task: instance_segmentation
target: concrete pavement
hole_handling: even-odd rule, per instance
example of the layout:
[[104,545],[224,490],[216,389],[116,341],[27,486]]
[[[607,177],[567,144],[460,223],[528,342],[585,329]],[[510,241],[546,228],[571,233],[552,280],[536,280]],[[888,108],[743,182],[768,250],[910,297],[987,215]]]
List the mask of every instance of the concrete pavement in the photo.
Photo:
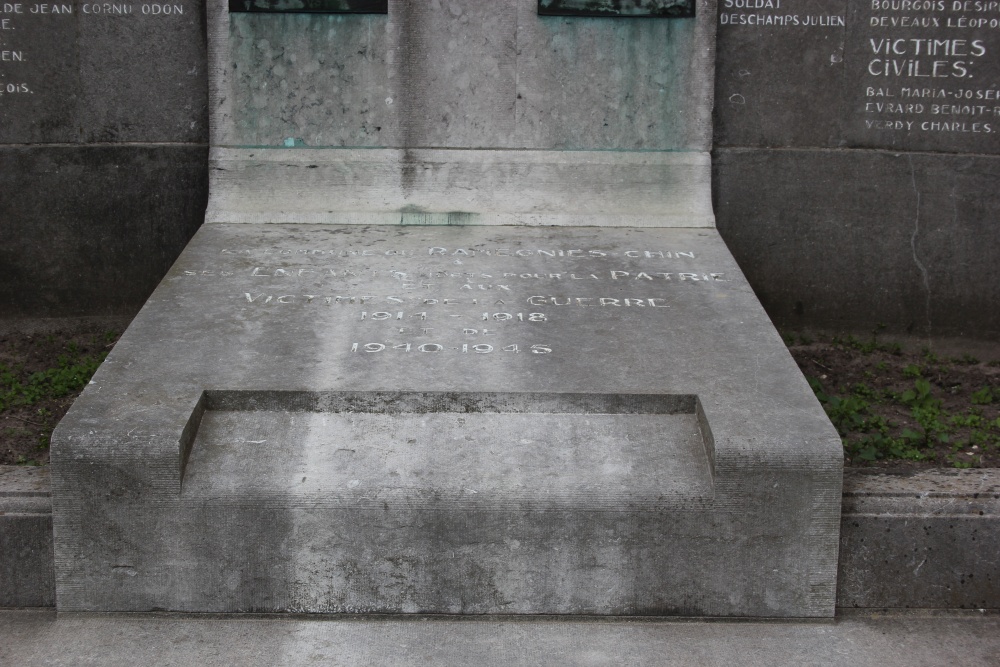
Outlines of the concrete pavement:
[[427,617],[403,618],[341,617],[335,620],[304,617],[58,614],[49,610],[0,610],[0,665],[7,667],[99,666],[188,667],[244,666],[345,666],[475,665],[479,667],[526,665],[584,665],[792,667],[832,666],[857,667],[988,667],[1000,665],[1000,615],[974,612],[860,614],[854,612],[831,621],[800,622],[633,619],[572,619],[548,617]]

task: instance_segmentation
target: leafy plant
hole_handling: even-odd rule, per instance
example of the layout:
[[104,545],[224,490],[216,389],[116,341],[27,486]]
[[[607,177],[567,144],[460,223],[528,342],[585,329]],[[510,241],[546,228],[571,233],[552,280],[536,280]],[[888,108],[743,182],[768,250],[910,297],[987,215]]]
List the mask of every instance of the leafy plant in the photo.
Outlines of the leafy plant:
[[918,378],[915,382],[913,388],[902,393],[899,397],[900,402],[911,409],[911,415],[924,432],[918,433],[911,430],[904,430],[903,437],[912,441],[919,439],[926,445],[931,444],[932,439],[936,437],[939,442],[946,443],[949,439],[946,426],[941,420],[941,399],[933,396],[930,382],[923,378]]
[[[44,399],[64,397],[83,388],[106,357],[107,351],[96,355],[80,355],[77,347],[70,345],[70,354],[59,356],[55,367],[32,373],[26,376],[22,368],[10,368],[0,364],[0,412],[12,406],[31,406]],[[41,417],[48,416],[42,413]]]
[[980,405],[987,405],[991,404],[1000,397],[1000,391],[994,393],[993,388],[989,386],[985,386],[973,393],[970,399],[973,404]]
[[959,357],[951,359],[953,363],[965,365],[976,365],[980,363],[979,359],[967,353],[964,353]]
[[871,354],[877,351],[886,352],[894,355],[898,355],[902,353],[902,347],[897,343],[879,343],[877,336],[879,332],[885,325],[879,325],[872,333],[871,339],[866,341],[861,340],[854,336],[850,335],[843,337],[836,336],[831,339],[832,344],[847,348],[856,350],[864,354]]
[[883,417],[872,412],[872,402],[867,399],[878,397],[878,392],[860,382],[854,386],[852,394],[844,397],[827,394],[821,383],[815,378],[807,378],[810,384],[833,424],[841,436],[846,452],[852,457],[867,461],[873,461],[884,458],[900,458],[914,460],[926,458],[917,445],[905,438],[894,438],[889,434],[894,425]]
[[966,469],[974,467],[975,461],[966,460],[960,459],[952,455],[948,455],[947,460],[951,466],[958,469]]
[[966,414],[952,415],[949,419],[949,425],[961,428],[974,428],[982,426],[984,422],[982,415],[971,408]]
[[880,342],[878,327],[869,338],[845,336],[822,341],[832,345],[832,349],[792,350],[793,354],[806,374],[816,395],[842,439],[845,453],[857,464],[887,460],[922,460],[959,467],[997,466],[1000,450],[1000,386],[987,368],[1000,365],[1000,361],[983,363],[968,353],[942,358],[927,348],[919,352],[900,353],[899,360],[886,356],[893,348]]

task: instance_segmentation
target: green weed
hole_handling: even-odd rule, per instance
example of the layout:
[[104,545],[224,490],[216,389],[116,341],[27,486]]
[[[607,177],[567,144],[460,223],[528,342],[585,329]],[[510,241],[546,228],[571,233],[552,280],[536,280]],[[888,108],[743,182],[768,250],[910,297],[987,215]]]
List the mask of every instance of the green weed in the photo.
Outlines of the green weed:
[[947,422],[952,426],[963,428],[977,428],[983,426],[984,420],[981,414],[971,408],[966,414],[956,415],[952,415]]
[[943,443],[947,443],[950,437],[946,425],[942,421],[941,405],[942,400],[932,395],[931,384],[926,379],[918,378],[915,382],[913,388],[902,393],[899,397],[899,402],[911,409],[911,414],[923,431],[918,434],[911,430],[904,430],[903,437],[913,442],[919,438],[926,445],[930,445],[933,438]]
[[975,464],[973,461],[962,460],[957,458],[953,456],[948,456],[947,459],[951,466],[958,469],[966,469],[973,468]]
[[[842,336],[829,341],[843,350],[826,361],[833,369],[819,364],[829,376],[822,376],[827,388],[814,376],[808,380],[842,440],[846,454],[857,463],[893,459],[937,461],[940,466],[971,467],[990,465],[1000,450],[1000,418],[996,415],[1000,400],[1000,385],[983,377],[977,368],[957,368],[961,366],[973,367],[984,362],[969,354],[943,359],[928,348],[917,354],[895,361],[884,356],[864,360],[860,355],[890,351],[894,348],[879,342],[877,328],[869,338]],[[850,360],[843,370],[836,366],[844,359]],[[1000,366],[1000,360],[984,365]],[[961,404],[955,397],[965,397]]]
[[809,383],[841,437],[846,451],[850,457],[868,461],[886,458],[899,458],[915,460],[921,460],[925,458],[918,445],[905,438],[892,438],[889,434],[894,425],[881,416],[872,413],[870,399],[878,399],[878,392],[860,382],[854,386],[850,395],[842,397],[828,394],[816,378],[808,378]]
[[13,369],[0,365],[0,412],[12,406],[31,406],[44,399],[61,398],[81,389],[85,386],[106,356],[107,352],[91,356],[78,354],[79,350],[73,346],[69,346],[71,355],[61,355],[54,367],[25,376],[23,369]]
[[847,348],[856,350],[864,354],[870,354],[877,351],[886,352],[894,355],[898,355],[902,353],[902,347],[897,343],[880,343],[877,338],[878,330],[873,331],[871,339],[866,341],[861,340],[851,334],[843,338],[838,336],[831,339],[831,344]]
[[851,392],[853,395],[858,397],[877,401],[880,397],[880,393],[866,384],[862,383],[856,383],[852,388]]
[[976,405],[987,405],[991,404],[1000,397],[1000,391],[994,394],[994,390],[989,386],[985,386],[971,395],[971,402]]
[[961,357],[951,359],[952,362],[956,364],[967,365],[976,365],[980,363],[979,359],[965,352]]

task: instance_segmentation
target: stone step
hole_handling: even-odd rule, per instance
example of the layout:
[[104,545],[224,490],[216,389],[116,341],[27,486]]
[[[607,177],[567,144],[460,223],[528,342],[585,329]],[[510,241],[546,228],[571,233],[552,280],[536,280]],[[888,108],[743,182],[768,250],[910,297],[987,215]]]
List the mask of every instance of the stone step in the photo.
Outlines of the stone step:
[[[714,497],[712,471],[694,396],[648,395],[366,392],[228,392],[208,392],[206,404],[184,473],[183,497],[207,499],[283,496],[295,504],[340,509],[382,509],[388,504],[426,510],[444,505],[491,510],[581,509],[619,511],[632,507],[646,511],[703,506]],[[425,530],[434,537],[439,527],[430,525]],[[409,537],[418,542],[421,529]]]
[[705,512],[714,502],[712,471],[693,396],[648,395],[358,392],[237,392],[210,392],[184,474],[181,503],[213,509],[199,518],[204,524],[199,550],[226,553],[239,538],[233,529],[254,535],[250,544],[266,576],[290,583],[282,595],[267,602],[274,607],[322,612],[557,613],[648,613],[651,607],[666,612],[658,592],[682,585],[688,569],[668,568],[664,545],[678,513]]
[[55,587],[53,561],[50,467],[0,466],[0,607],[45,607],[55,605]]

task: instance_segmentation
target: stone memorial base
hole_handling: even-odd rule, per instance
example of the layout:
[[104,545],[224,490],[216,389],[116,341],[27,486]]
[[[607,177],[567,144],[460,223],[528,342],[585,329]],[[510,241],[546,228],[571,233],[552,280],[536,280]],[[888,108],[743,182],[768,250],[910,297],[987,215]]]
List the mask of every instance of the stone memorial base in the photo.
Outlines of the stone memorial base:
[[58,606],[61,611],[319,612],[372,613],[833,616],[835,596],[842,474],[841,443],[715,229],[358,226],[218,223],[203,226],[53,436],[53,515]]

